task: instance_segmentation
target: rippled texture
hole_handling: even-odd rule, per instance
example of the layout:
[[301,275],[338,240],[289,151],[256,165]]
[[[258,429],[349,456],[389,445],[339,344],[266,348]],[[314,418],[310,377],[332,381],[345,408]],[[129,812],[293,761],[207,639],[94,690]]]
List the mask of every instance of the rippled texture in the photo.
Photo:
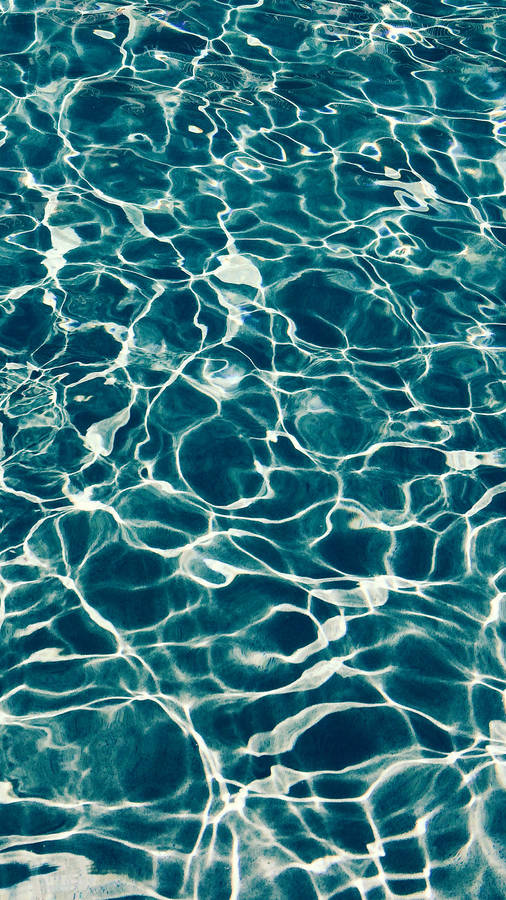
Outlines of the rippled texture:
[[2,0],[0,23],[0,275],[2,690],[0,706],[0,894],[11,900],[142,897],[211,900],[379,900],[398,897],[497,900],[504,896],[506,752],[505,667],[506,497],[505,338],[506,21],[502,5],[431,2],[338,4],[324,0],[90,4]]

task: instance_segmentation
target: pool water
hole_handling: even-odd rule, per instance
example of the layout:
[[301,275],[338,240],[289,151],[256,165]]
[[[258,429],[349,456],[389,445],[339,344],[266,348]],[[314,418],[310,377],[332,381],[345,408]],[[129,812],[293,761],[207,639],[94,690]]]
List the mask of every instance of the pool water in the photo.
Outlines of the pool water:
[[0,550],[2,686],[0,701],[0,896],[10,900],[144,898],[195,900],[498,900],[505,896],[506,637],[506,309],[506,13],[501,4],[432,1],[335,3],[330,0],[191,0],[169,4],[2,0],[0,7]]

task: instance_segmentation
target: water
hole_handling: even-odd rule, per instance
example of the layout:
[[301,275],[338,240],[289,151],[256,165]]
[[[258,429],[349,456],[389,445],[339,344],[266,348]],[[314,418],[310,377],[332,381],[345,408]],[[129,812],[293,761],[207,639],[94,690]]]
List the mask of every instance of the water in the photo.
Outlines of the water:
[[390,898],[501,900],[505,892],[506,685],[505,680],[505,334],[506,18],[502,4],[428,2],[347,4],[318,0],[113,5],[3,0],[0,33],[0,273],[2,689],[0,707],[0,896],[11,900],[137,898],[216,900],[383,900]]

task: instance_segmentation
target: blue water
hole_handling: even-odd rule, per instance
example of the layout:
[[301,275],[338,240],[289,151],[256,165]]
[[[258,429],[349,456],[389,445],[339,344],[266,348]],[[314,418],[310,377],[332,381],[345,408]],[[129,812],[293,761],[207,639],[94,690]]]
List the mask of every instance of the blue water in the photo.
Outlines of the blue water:
[[177,898],[184,900],[498,900],[506,896],[506,476],[506,260],[506,14],[502,3],[420,0],[343,4],[322,0],[206,0],[168,4],[2,0],[0,20],[0,526],[1,645],[0,746],[0,897],[10,900]]

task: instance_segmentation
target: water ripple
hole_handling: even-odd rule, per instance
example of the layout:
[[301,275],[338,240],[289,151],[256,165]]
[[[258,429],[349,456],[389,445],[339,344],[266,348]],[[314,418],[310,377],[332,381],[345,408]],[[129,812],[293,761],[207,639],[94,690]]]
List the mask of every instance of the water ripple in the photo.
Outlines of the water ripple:
[[141,897],[219,900],[389,900],[394,897],[497,900],[504,895],[504,790],[506,786],[505,499],[506,430],[504,280],[506,145],[506,19],[502,7],[481,3],[336,3],[326,0],[113,3],[0,2],[0,571],[3,672],[0,712],[1,896],[10,900]]

